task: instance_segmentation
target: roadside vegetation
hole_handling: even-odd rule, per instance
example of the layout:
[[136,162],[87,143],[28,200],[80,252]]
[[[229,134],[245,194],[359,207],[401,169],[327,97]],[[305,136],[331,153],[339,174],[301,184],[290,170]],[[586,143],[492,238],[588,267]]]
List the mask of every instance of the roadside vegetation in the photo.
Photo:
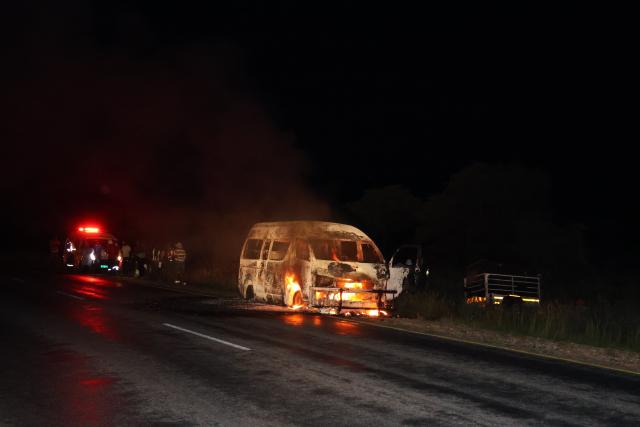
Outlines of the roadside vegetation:
[[590,304],[574,304],[555,302],[547,302],[537,306],[526,306],[516,305],[508,307],[499,305],[493,306],[469,305],[460,300],[449,298],[435,292],[421,292],[412,294],[403,294],[397,299],[396,313],[403,317],[431,320],[447,319],[477,327],[519,335],[525,335],[560,341],[564,341],[601,347],[617,348],[640,352],[640,315],[631,302],[613,304],[608,301],[601,299]]
[[[235,297],[239,296],[236,283],[236,272],[229,269],[223,270],[208,266],[197,265],[185,270],[184,279],[188,284],[190,288],[197,288],[224,297]],[[151,271],[145,278],[167,284],[171,284],[174,277],[169,271],[161,275]]]
[[[597,346],[621,348],[640,351],[640,289],[637,278],[637,229],[621,228],[613,220],[598,229],[580,222],[584,212],[568,210],[561,216],[555,208],[565,200],[557,200],[551,176],[542,171],[512,164],[476,163],[467,166],[444,183],[442,190],[424,197],[412,188],[391,186],[368,189],[361,198],[345,206],[345,221],[358,225],[378,243],[389,260],[399,245],[418,242],[423,248],[423,258],[431,273],[425,291],[401,296],[397,302],[397,313],[405,317],[419,317],[429,320],[448,319],[486,329]],[[463,281],[470,265],[480,259],[523,267],[525,275],[541,275],[542,303],[539,307],[483,307],[466,305],[463,300]]]

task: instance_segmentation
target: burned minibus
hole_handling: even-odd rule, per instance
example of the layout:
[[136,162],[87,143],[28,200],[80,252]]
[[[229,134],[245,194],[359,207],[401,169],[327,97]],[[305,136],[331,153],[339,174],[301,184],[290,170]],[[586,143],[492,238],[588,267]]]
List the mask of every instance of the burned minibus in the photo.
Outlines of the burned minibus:
[[384,259],[379,249],[367,235],[353,226],[328,222],[310,221],[256,223],[250,230],[241,251],[238,281],[238,288],[243,297],[250,300],[285,305],[293,308],[312,307],[329,314],[363,314],[376,316],[385,313],[388,295],[395,293],[386,289],[388,274]]

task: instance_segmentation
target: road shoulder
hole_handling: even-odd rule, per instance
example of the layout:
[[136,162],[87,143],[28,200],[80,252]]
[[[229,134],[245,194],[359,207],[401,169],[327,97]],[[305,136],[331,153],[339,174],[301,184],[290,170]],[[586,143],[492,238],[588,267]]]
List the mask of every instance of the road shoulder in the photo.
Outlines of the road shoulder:
[[[474,327],[466,324],[448,319],[429,321],[421,319],[393,318],[368,318],[360,317],[356,322],[382,327],[429,335],[445,339],[453,340],[475,345],[487,346],[526,354],[623,372],[629,374],[640,375],[640,353],[619,349],[598,347],[568,342],[555,341],[537,337],[517,335]],[[130,283],[162,289],[184,294],[220,299],[233,299],[237,303],[239,299],[238,294],[226,289],[190,284],[185,286],[163,283],[143,278],[121,277],[117,279]],[[264,307],[259,307],[259,311],[264,311]]]
[[446,319],[431,321],[420,319],[392,318],[369,319],[359,318],[359,322],[387,328],[428,335],[478,345],[493,347],[526,354],[619,371],[629,374],[640,375],[640,353],[618,349],[597,347],[568,342],[555,341],[536,337],[515,335],[497,331],[475,328],[465,324]]

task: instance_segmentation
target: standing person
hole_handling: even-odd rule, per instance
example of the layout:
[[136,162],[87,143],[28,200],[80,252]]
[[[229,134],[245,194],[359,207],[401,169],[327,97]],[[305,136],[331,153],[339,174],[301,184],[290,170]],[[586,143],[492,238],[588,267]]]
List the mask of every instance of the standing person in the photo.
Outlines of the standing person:
[[148,269],[148,265],[146,249],[145,245],[139,241],[136,242],[134,257],[136,262],[136,276],[144,276]]
[[167,244],[162,252],[161,257],[162,278],[168,282],[174,277],[174,273],[172,269],[173,268],[172,255],[173,250],[171,244]]
[[131,262],[131,246],[129,246],[127,242],[123,241],[121,247],[120,252],[122,259],[122,270],[123,274],[128,274],[130,270]]
[[186,281],[182,280],[184,279],[185,263],[187,254],[182,244],[179,241],[175,246],[172,252],[172,262],[174,266],[175,278],[173,283],[186,285]]
[[151,251],[151,260],[149,266],[149,273],[153,278],[157,278],[157,276],[159,272],[159,250],[154,246]]

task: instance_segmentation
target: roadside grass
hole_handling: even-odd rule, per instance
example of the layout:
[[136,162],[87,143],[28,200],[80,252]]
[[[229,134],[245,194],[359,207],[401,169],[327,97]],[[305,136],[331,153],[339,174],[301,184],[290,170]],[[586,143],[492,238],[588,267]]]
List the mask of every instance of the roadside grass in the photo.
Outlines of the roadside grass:
[[[235,276],[226,271],[218,270],[210,268],[203,267],[199,268],[187,268],[184,275],[184,279],[189,285],[189,287],[198,288],[227,297],[235,297],[239,296]],[[169,270],[160,275],[152,272],[146,277],[150,279],[170,284],[175,277],[174,273]]]
[[225,296],[235,297],[239,296],[236,280],[235,278],[231,278],[227,275],[218,274],[214,271],[204,269],[202,270],[197,270],[189,272],[186,276],[187,283],[210,290]]
[[631,304],[614,305],[605,301],[597,301],[590,305],[574,305],[555,302],[544,303],[539,306],[524,306],[516,305],[509,307],[498,305],[494,306],[468,305],[459,300],[451,299],[434,292],[421,292],[412,294],[403,294],[396,300],[396,313],[403,317],[420,318],[431,320],[444,318],[483,328],[516,334],[601,347],[625,349],[640,352],[640,315]]

